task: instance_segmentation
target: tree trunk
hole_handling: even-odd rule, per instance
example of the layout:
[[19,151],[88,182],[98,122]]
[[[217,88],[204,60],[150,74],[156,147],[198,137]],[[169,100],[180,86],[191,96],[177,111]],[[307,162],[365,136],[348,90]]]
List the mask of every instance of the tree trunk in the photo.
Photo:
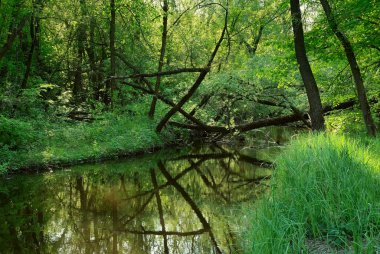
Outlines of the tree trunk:
[[206,66],[205,70],[202,71],[199,75],[197,79],[188,91],[181,99],[161,120],[157,126],[155,130],[160,133],[166,124],[174,114],[178,112],[182,107],[192,96],[196,91],[203,81],[206,76],[210,70],[215,57],[224,39],[224,36],[227,30],[228,20],[228,11],[226,11],[226,13],[224,25],[221,35],[214,49]]
[[21,85],[21,89],[26,89],[27,87],[27,83],[30,75],[31,67],[33,61],[33,57],[36,46],[37,40],[37,35],[39,28],[38,29],[39,24],[38,19],[36,16],[36,12],[38,12],[36,4],[39,4],[35,2],[37,1],[33,1],[33,11],[32,15],[30,19],[30,28],[31,46],[27,56],[26,69]]
[[[162,72],[162,69],[164,64],[164,60],[166,48],[167,40],[167,33],[168,13],[168,0],[164,0],[163,3],[163,12],[164,10],[163,22],[162,39],[160,55],[158,66],[158,73]],[[153,96],[151,105],[149,113],[149,116],[153,118],[154,116],[157,101],[157,97]],[[157,74],[155,88],[155,93],[158,93],[160,88],[161,80],[161,76]]]
[[78,104],[84,101],[84,97],[83,90],[84,90],[83,83],[82,70],[83,58],[85,54],[85,48],[86,34],[87,26],[84,19],[85,19],[86,13],[86,6],[85,0],[80,0],[81,16],[82,14],[81,20],[79,24],[76,32],[77,48],[77,56],[75,65],[76,65],[74,76],[73,93],[74,99],[76,104]]
[[360,106],[364,119],[368,134],[371,136],[376,136],[376,128],[372,118],[371,112],[362,78],[361,74],[352,45],[344,33],[340,30],[336,21],[332,13],[328,0],[320,0],[321,4],[323,8],[328,21],[330,27],[343,46],[345,53],[351,69],[352,74],[354,78],[357,94]]
[[304,85],[306,89],[310,110],[310,116],[312,124],[312,129],[317,131],[324,130],[324,120],[322,106],[318,88],[306,54],[306,51],[304,41],[304,33],[302,23],[301,13],[299,0],[290,0],[292,21],[293,31],[294,35],[295,51],[297,60]]
[[254,37],[254,40],[252,44],[248,43],[247,41],[243,40],[243,42],[246,46],[247,50],[250,55],[255,55],[259,44],[262,37],[262,34],[264,29],[264,25],[261,25],[259,28],[258,34]]
[[90,86],[92,89],[92,96],[94,100],[99,101],[100,99],[100,94],[99,90],[101,89],[99,85],[99,76],[97,64],[97,59],[95,51],[95,29],[96,21],[94,17],[92,17],[90,21],[89,36],[89,42],[86,49],[87,54],[89,61],[90,69],[89,76],[90,82]]
[[[111,13],[110,26],[110,60],[111,64],[110,75],[112,77],[116,75],[116,57],[115,42],[116,22],[116,15],[115,0],[110,0],[110,9]],[[115,79],[111,79],[107,84],[108,84],[107,89],[107,99],[106,104],[108,104],[112,103],[112,99],[113,93],[116,87],[116,81]]]
[[25,16],[21,21],[19,25],[15,28],[14,28],[9,32],[7,40],[4,45],[0,48],[0,60],[4,57],[6,53],[12,46],[14,41],[21,33],[24,26],[25,26],[28,19],[28,16]]

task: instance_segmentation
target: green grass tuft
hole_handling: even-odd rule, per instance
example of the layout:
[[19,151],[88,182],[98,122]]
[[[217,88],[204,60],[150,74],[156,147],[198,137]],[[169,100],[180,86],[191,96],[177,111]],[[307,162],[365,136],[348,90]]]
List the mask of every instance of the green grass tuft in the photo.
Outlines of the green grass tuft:
[[[307,136],[293,142],[280,157],[272,181],[270,194],[255,208],[251,210],[249,217],[252,224],[245,237],[244,248],[247,253],[306,253],[311,252],[317,242],[325,245],[331,250],[358,253],[373,253],[380,250],[380,186],[379,163],[380,141],[376,139],[362,138],[357,140],[337,135],[318,134]],[[312,253],[323,253],[323,245],[320,250]]]

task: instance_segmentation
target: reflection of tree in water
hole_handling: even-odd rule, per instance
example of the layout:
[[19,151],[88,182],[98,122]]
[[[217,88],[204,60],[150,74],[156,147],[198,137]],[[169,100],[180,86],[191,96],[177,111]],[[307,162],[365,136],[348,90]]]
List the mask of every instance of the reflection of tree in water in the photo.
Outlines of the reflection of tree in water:
[[[112,173],[92,171],[66,173],[58,177],[51,176],[45,185],[46,189],[40,198],[35,198],[37,203],[43,197],[49,205],[34,210],[33,216],[22,215],[28,217],[41,230],[35,233],[37,241],[33,241],[33,234],[28,234],[21,229],[33,226],[27,221],[20,226],[12,226],[12,215],[7,218],[8,235],[14,243],[8,248],[17,252],[18,245],[40,252],[87,253],[237,253],[235,235],[230,222],[224,215],[224,211],[236,204],[253,199],[264,190],[263,186],[269,173],[263,168],[272,166],[269,162],[260,160],[234,152],[229,152],[220,147],[205,151],[199,151],[157,162],[156,168],[120,171]],[[49,219],[43,219],[43,214],[49,214]]]

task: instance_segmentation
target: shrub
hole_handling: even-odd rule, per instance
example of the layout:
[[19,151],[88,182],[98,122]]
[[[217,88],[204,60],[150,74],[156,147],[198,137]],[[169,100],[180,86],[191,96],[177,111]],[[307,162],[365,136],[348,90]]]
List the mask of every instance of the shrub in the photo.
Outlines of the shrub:
[[28,123],[21,120],[15,119],[7,118],[3,116],[0,116],[0,146],[6,146],[10,149],[18,149],[24,147],[28,145],[34,141],[33,130],[32,126]]

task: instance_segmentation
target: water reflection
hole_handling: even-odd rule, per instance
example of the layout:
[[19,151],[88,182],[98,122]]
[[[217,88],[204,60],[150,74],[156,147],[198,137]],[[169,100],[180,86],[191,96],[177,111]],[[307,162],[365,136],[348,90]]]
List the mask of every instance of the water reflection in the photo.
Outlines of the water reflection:
[[271,162],[219,146],[202,146],[188,150],[166,150],[158,154],[121,162],[114,162],[76,167],[69,170],[38,175],[16,176],[0,182],[0,239],[1,253],[231,253],[239,253],[235,232],[239,226],[237,220],[231,220],[236,206],[248,201],[252,202],[265,190],[268,177],[271,173]]

